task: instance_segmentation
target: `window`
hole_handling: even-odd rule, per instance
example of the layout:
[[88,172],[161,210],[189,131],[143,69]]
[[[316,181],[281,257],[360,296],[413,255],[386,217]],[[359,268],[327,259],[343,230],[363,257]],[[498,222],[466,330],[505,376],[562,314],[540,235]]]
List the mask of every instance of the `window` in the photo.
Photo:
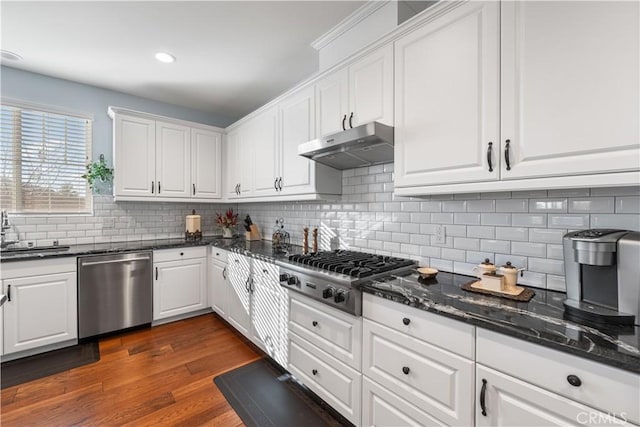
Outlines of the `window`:
[[91,213],[91,194],[86,181],[81,176],[86,172],[86,162],[90,155],[92,128],[91,119],[77,115],[70,115],[3,101],[0,107],[0,207],[14,213],[43,214],[70,213]]

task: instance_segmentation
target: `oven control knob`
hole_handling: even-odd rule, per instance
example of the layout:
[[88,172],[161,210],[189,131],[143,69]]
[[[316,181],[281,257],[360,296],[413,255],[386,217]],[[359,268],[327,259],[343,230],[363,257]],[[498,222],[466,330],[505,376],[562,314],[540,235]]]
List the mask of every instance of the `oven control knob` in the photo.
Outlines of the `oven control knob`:
[[334,294],[334,289],[331,287],[327,287],[329,288],[324,289],[322,293],[322,298],[324,299],[331,298]]
[[295,276],[291,276],[287,279],[287,283],[290,285],[298,286],[299,284],[298,278]]
[[346,292],[341,290],[338,290],[335,294],[334,298],[334,302],[336,303],[340,303],[345,301],[346,299]]
[[288,280],[290,277],[290,275],[286,273],[281,273],[280,276],[279,281],[282,282],[288,282]]

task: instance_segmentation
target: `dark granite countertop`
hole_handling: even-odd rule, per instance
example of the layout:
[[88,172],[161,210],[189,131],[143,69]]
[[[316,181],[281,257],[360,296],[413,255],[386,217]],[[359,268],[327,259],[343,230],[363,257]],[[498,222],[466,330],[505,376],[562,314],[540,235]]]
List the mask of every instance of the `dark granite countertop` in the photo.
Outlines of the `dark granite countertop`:
[[518,302],[492,296],[483,295],[462,290],[461,286],[473,279],[472,277],[441,272],[435,279],[425,281],[419,278],[417,274],[393,278],[387,281],[375,281],[361,284],[362,291],[383,298],[431,312],[548,347],[636,373],[640,373],[640,327],[602,329],[583,325],[563,319],[563,301],[566,295],[559,292],[534,289],[536,294],[529,303]]

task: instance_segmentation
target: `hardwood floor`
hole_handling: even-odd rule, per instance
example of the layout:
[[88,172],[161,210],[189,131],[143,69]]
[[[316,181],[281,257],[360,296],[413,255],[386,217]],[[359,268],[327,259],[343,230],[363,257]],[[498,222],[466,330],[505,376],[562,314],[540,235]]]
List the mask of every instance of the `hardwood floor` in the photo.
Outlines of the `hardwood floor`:
[[120,425],[143,426],[239,426],[242,422],[213,382],[213,377],[256,360],[262,357],[213,313],[144,330],[106,338],[100,341],[101,360],[95,363],[2,390],[1,395],[1,426],[105,426]]

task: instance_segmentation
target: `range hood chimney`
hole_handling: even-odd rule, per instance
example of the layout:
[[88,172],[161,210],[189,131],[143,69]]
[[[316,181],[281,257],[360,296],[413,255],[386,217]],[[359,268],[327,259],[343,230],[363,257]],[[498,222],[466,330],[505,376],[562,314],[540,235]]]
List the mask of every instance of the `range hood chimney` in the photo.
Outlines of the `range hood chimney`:
[[394,157],[394,128],[378,122],[372,122],[298,145],[298,154],[325,165],[341,170],[392,162]]

